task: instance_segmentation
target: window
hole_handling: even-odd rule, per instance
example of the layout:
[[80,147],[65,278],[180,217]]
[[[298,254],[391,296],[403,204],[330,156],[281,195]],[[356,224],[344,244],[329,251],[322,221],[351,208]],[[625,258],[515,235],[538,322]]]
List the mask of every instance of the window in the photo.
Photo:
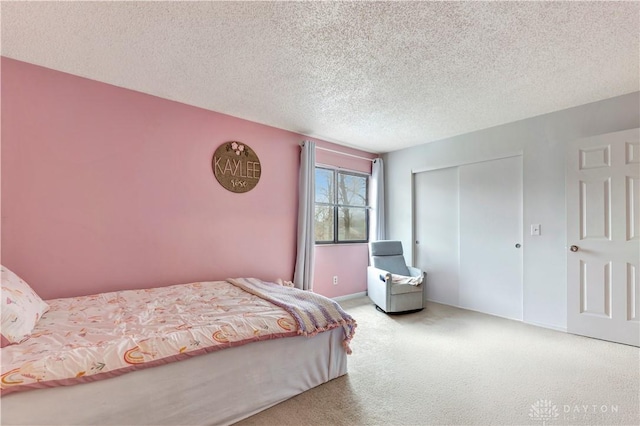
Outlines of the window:
[[315,237],[316,243],[341,243],[368,242],[368,223],[367,194],[368,176],[361,174],[319,167],[315,168]]

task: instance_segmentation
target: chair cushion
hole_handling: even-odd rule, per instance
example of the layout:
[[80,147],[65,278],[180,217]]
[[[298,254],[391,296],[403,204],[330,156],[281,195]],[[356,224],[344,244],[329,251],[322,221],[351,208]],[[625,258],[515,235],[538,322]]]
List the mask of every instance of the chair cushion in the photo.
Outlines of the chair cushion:
[[408,276],[411,275],[406,265],[404,257],[401,255],[396,255],[394,256],[372,256],[372,262],[374,267],[390,272],[393,274]]
[[399,255],[403,255],[403,250],[401,242],[399,241],[384,240],[382,241],[369,242],[371,256],[382,256]]

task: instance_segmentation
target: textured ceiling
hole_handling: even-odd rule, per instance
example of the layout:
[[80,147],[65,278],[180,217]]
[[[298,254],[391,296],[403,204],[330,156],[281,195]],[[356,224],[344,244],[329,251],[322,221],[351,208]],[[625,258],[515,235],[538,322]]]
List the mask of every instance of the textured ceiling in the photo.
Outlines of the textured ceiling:
[[639,2],[583,2],[91,2],[1,2],[1,55],[59,70],[373,152],[385,152],[522,119],[639,90]]

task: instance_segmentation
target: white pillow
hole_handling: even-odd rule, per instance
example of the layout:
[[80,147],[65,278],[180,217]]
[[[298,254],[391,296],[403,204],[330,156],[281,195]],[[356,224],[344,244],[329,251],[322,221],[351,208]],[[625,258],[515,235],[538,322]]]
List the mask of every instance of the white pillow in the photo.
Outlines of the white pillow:
[[43,314],[49,310],[49,305],[41,299],[29,285],[14,273],[4,266],[0,265],[1,273],[1,329],[2,341],[9,344],[18,343],[28,339],[33,329]]

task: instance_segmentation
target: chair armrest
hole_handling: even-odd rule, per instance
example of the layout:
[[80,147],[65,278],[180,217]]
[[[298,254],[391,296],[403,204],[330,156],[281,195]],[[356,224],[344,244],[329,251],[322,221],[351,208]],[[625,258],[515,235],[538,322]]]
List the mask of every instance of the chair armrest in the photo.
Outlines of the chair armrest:
[[422,275],[426,276],[426,273],[424,272],[420,269],[414,267],[408,266],[407,267],[412,277],[417,277]]
[[367,266],[367,272],[368,282],[373,283],[377,282],[380,283],[384,283],[390,286],[391,280],[391,275],[388,271],[371,266]]

